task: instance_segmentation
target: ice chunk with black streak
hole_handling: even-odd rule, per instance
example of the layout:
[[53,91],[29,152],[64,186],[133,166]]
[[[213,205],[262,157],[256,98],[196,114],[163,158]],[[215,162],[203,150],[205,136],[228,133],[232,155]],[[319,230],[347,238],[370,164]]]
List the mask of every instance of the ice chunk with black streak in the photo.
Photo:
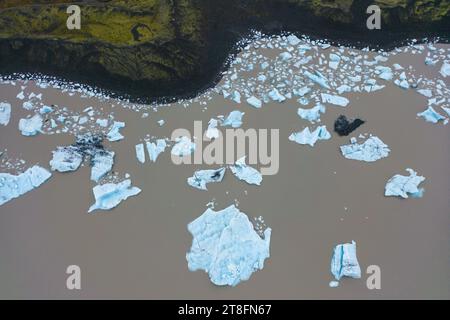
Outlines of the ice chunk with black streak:
[[97,182],[101,179],[108,173],[111,171],[114,163],[114,159],[115,153],[112,151],[102,150],[98,150],[93,154],[91,161],[92,166],[91,171],[91,180]]
[[51,153],[53,154],[52,159],[50,162],[51,170],[56,171],[63,172],[74,171],[78,169],[81,164],[83,160],[83,155],[76,147],[70,146],[62,146],[64,147],[59,147]]
[[140,193],[142,190],[136,187],[131,187],[131,180],[127,179],[119,183],[107,183],[102,185],[98,185],[93,188],[94,197],[96,202],[90,207],[88,211],[89,213],[93,211],[98,209],[103,210],[109,210],[115,207],[123,201],[129,197],[134,196]]
[[209,183],[214,182],[218,182],[222,181],[223,178],[226,170],[226,168],[218,168],[220,169],[204,170],[195,171],[193,176],[188,178],[187,181],[188,184],[193,187],[202,190],[207,190],[206,184]]
[[267,228],[264,232],[264,238],[260,237],[245,213],[241,212],[233,205],[217,212],[209,208],[199,217],[187,225],[188,231],[193,235],[192,246],[186,255],[189,271],[203,270],[208,273],[211,281],[216,285],[222,286],[224,285],[235,286],[241,282],[249,279],[253,272],[263,269],[265,260],[270,256],[270,249],[271,229]]
[[369,162],[373,162],[386,157],[389,155],[390,149],[382,140],[375,136],[371,136],[363,144],[359,144],[355,141],[348,145],[344,145],[340,147],[342,153],[345,158],[350,159]]
[[422,197],[424,189],[422,188],[418,188],[418,185],[426,179],[422,176],[418,176],[416,172],[410,168],[405,169],[409,172],[409,176],[405,176],[397,174],[390,178],[387,183],[385,187],[385,196],[398,196],[403,198],[407,198],[410,196],[414,198]]
[[334,249],[332,258],[331,263],[331,272],[335,278],[338,282],[342,277],[349,277],[357,279],[361,278],[361,270],[357,259],[356,250],[356,244],[353,240],[352,243],[338,244]]
[[233,174],[240,180],[242,180],[250,184],[260,185],[262,180],[262,176],[260,172],[257,170],[249,166],[245,163],[245,159],[246,157],[244,156],[236,161],[234,165],[230,166],[230,168]]
[[254,96],[252,96],[246,100],[247,102],[247,103],[256,108],[261,108],[262,106],[262,101]]
[[309,128],[309,127],[304,128],[301,132],[297,132],[293,133],[289,136],[289,140],[295,142],[299,144],[314,146],[317,141],[320,140],[327,140],[331,138],[331,135],[326,128],[326,126],[318,126],[312,133]]

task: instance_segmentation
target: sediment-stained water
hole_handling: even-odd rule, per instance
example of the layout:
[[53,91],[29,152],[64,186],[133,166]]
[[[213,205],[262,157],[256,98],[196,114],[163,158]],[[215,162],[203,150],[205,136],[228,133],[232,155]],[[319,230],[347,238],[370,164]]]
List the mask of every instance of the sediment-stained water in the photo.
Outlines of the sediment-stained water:
[[[116,142],[105,141],[104,147],[115,152],[114,173],[104,181],[122,181],[128,173],[133,185],[143,189],[141,193],[124,201],[112,210],[86,213],[94,201],[92,189],[96,184],[90,180],[90,167],[86,164],[75,172],[53,173],[52,177],[40,187],[0,207],[0,298],[75,298],[247,299],[360,298],[364,299],[419,298],[449,298],[450,211],[449,192],[450,157],[449,126],[429,123],[416,115],[426,109],[429,100],[411,88],[405,90],[391,81],[378,81],[385,88],[374,92],[342,92],[349,102],[346,108],[328,104],[320,122],[312,124],[297,115],[297,108],[312,108],[316,102],[314,97],[305,106],[296,101],[300,97],[291,97],[282,102],[267,101],[258,110],[245,102],[244,83],[258,77],[259,65],[253,69],[233,77],[234,64],[216,88],[205,93],[196,99],[153,108],[74,94],[59,89],[38,87],[34,81],[0,84],[0,100],[12,103],[11,120],[7,126],[0,126],[0,148],[15,166],[2,162],[2,172],[13,172],[38,164],[47,168],[55,147],[74,143],[75,138],[72,132],[25,137],[18,130],[18,120],[34,113],[23,108],[18,93],[42,93],[42,103],[80,113],[88,106],[127,124],[120,132],[126,138]],[[279,129],[279,172],[274,175],[265,175],[260,186],[244,184],[228,170],[222,182],[208,184],[208,191],[199,191],[185,182],[196,170],[218,168],[218,165],[175,165],[171,160],[169,147],[153,163],[148,160],[143,164],[136,159],[134,146],[150,137],[170,138],[173,129],[184,128],[194,132],[194,121],[202,121],[204,131],[210,119],[235,110],[245,111],[242,128]],[[216,287],[203,271],[189,272],[185,255],[193,242],[186,225],[203,213],[212,200],[217,211],[236,203],[250,218],[262,216],[266,225],[272,229],[270,255],[263,268],[235,287]],[[449,105],[449,79],[440,75],[441,61],[433,65],[423,63],[428,54],[441,50],[448,60],[450,45],[437,44],[431,49],[427,47],[390,56],[385,65],[402,64],[409,79],[431,79],[442,86],[443,106]],[[338,288],[330,288],[330,262],[334,245],[353,241],[357,242],[357,254],[362,273],[362,279],[342,279]],[[350,143],[350,138],[368,133],[378,137],[392,150],[388,157],[369,163],[343,158],[339,147]],[[422,198],[406,199],[384,196],[384,185],[394,174],[406,174],[405,168],[412,168],[427,179],[421,185],[426,189]],[[295,132],[325,124],[332,136],[329,140],[318,141],[314,147],[297,144],[287,138]],[[333,130],[334,121],[341,114],[367,121],[347,137],[340,137]],[[260,45],[246,49],[237,57],[245,61],[247,55],[263,55],[270,64],[280,63],[278,50]],[[339,51],[334,47],[318,46],[304,66],[314,68],[323,64],[330,53]],[[75,264],[81,267],[81,290],[66,290],[66,267]],[[368,290],[366,268],[375,264],[381,268],[381,290]],[[242,91],[241,104],[225,98],[221,89]],[[378,53],[351,49],[364,57],[356,65],[364,66],[363,61],[372,61]],[[341,67],[327,70],[338,78],[348,70],[341,61]],[[350,56],[347,48],[342,48],[341,56]],[[292,67],[293,73],[304,74],[302,70]],[[256,92],[267,90],[265,82]],[[318,88],[318,84],[308,83],[311,88]],[[436,106],[440,114],[446,114]]]

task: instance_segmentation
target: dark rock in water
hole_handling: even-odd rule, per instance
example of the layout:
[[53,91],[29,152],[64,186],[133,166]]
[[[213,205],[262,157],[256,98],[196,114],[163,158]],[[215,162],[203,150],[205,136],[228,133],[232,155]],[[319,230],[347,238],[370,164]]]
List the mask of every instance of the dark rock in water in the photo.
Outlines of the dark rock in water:
[[340,135],[341,136],[346,136],[348,135],[355,130],[360,126],[366,122],[362,120],[357,118],[351,121],[344,115],[340,115],[336,120],[334,124],[334,131]]

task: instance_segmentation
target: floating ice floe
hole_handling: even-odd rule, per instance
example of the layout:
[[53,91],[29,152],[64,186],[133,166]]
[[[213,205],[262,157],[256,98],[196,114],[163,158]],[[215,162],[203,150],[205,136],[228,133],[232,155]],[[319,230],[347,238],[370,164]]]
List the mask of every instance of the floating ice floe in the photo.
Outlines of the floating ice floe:
[[312,72],[306,71],[304,73],[305,77],[306,76],[311,80],[314,82],[327,89],[330,89],[330,86],[328,85],[328,81],[320,72],[316,71],[315,70],[315,74],[310,73]]
[[423,118],[428,122],[434,123],[438,123],[440,120],[444,120],[446,118],[440,114],[436,112],[432,106],[428,106],[428,108],[424,111],[416,114],[419,116]]
[[235,102],[240,104],[241,102],[241,96],[239,92],[237,91],[233,91],[231,94],[230,98]]
[[270,247],[271,229],[267,228],[264,232],[264,238],[260,237],[245,213],[241,212],[233,205],[217,212],[209,208],[198,218],[188,224],[187,228],[193,237],[191,249],[186,255],[189,271],[203,270],[208,273],[211,281],[216,285],[222,286],[224,285],[235,286],[241,282],[249,279],[253,272],[264,269],[264,260],[270,256]]
[[303,119],[312,122],[320,120],[320,113],[325,113],[326,109],[321,103],[318,104],[312,108],[308,109],[298,108],[297,114]]
[[331,134],[327,131],[325,124],[324,126],[318,126],[312,133],[309,128],[309,127],[304,128],[301,132],[297,132],[293,133],[289,136],[289,140],[295,142],[299,144],[305,145],[307,144],[313,147],[318,140],[327,140],[331,138]]
[[347,98],[335,95],[325,94],[327,93],[321,93],[321,98],[323,103],[327,103],[332,104],[339,106],[344,107],[348,105],[349,101]]
[[444,62],[443,63],[440,70],[441,75],[446,78],[448,76],[450,76],[450,63]]
[[245,160],[245,156],[236,161],[234,165],[230,166],[230,168],[233,174],[240,180],[242,180],[250,184],[260,185],[262,180],[262,176],[260,172],[257,170],[245,164]]
[[24,118],[20,119],[19,124],[19,131],[20,129],[22,135],[27,136],[33,136],[41,132],[42,132],[43,121],[42,117],[38,114],[35,114],[33,117],[29,118]]
[[142,143],[135,145],[135,148],[136,156],[139,162],[143,164],[144,162],[145,164],[145,153],[144,144]]
[[349,277],[357,279],[361,278],[361,270],[357,259],[356,250],[356,244],[353,240],[352,243],[338,244],[334,249],[332,258],[331,263],[331,272],[338,282],[342,277]]
[[191,139],[185,136],[183,136],[176,139],[176,144],[172,147],[171,152],[171,154],[176,156],[183,157],[189,155],[193,152],[195,151],[196,145],[195,143],[190,140]]
[[193,176],[188,178],[187,181],[188,184],[193,187],[202,190],[207,190],[206,184],[208,183],[217,182],[221,182],[224,176],[226,169],[227,168],[218,168],[220,169],[204,170],[195,171]]
[[224,121],[223,120],[222,126],[230,126],[233,128],[237,128],[241,126],[242,124],[242,118],[245,113],[242,112],[237,110],[235,110],[231,112],[230,113]]
[[256,108],[261,108],[262,106],[262,101],[254,96],[252,96],[246,100],[247,102],[247,103]]
[[273,88],[268,94],[269,98],[273,100],[274,101],[278,102],[282,102],[286,100],[286,97],[285,97],[281,94],[279,92],[276,88]]
[[428,89],[420,89],[418,90],[417,91],[417,92],[424,96],[428,98],[431,98],[432,96],[432,90]]
[[83,160],[83,156],[78,149],[72,146],[62,146],[64,147],[59,147],[51,153],[53,154],[52,159],[50,162],[51,170],[56,171],[63,172],[74,171],[78,169],[81,164]]
[[90,180],[97,182],[101,179],[108,173],[111,171],[114,163],[114,159],[115,153],[112,151],[103,150],[99,150],[92,155],[91,162],[92,166],[91,171],[91,175]]
[[405,176],[397,174],[390,178],[387,183],[385,187],[385,196],[398,196],[403,198],[407,198],[410,196],[414,198],[418,198],[423,196],[424,188],[418,188],[418,185],[426,179],[422,176],[417,176],[416,172],[410,168],[405,169],[409,172],[409,176]]
[[37,165],[36,165],[17,175],[13,175],[8,173],[0,173],[0,206],[7,202],[24,194],[38,187],[46,181],[51,177],[51,173],[47,170]]
[[88,211],[89,213],[93,211],[98,209],[103,210],[109,210],[115,207],[130,196],[134,196],[140,193],[142,191],[137,187],[131,187],[131,179],[127,179],[119,183],[107,183],[102,185],[98,185],[93,188],[94,197],[96,202],[90,207]]
[[9,124],[11,113],[11,105],[8,103],[4,102],[0,102],[0,124],[5,126]]
[[382,140],[375,136],[371,136],[364,143],[358,144],[355,138],[350,145],[344,145],[340,147],[342,154],[345,158],[350,159],[369,162],[373,162],[386,157],[389,155],[390,149]]
[[345,115],[340,115],[336,120],[334,124],[334,131],[338,133],[341,136],[346,136],[355,130],[360,126],[366,122],[360,119],[359,118],[349,121]]
[[124,137],[119,131],[120,129],[125,127],[125,123],[124,122],[114,121],[114,122],[110,130],[107,134],[107,139],[112,142],[118,141],[123,139]]
[[165,139],[157,139],[155,144],[155,142],[149,143],[151,142],[146,142],[147,150],[149,158],[150,161],[155,162],[160,154],[165,151],[165,149],[167,145]]

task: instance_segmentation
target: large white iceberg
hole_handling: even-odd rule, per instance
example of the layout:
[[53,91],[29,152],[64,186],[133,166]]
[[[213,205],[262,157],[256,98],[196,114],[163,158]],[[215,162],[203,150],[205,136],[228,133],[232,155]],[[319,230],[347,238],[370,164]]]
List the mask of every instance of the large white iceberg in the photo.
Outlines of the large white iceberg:
[[35,114],[33,117],[29,118],[24,118],[20,119],[19,124],[19,131],[20,129],[22,135],[27,136],[33,136],[37,134],[42,131],[43,121],[42,117],[38,114]]
[[0,206],[7,202],[24,194],[38,187],[46,181],[51,177],[51,173],[47,170],[37,165],[36,165],[17,175],[13,175],[8,173],[0,173]]
[[226,119],[223,121],[222,126],[230,126],[233,128],[237,128],[241,126],[242,124],[242,118],[245,113],[242,112],[237,110],[233,110],[235,111],[230,112]]
[[418,188],[418,185],[426,179],[422,176],[417,176],[416,172],[410,168],[408,168],[405,170],[409,172],[409,176],[405,176],[397,174],[390,178],[387,183],[385,187],[385,196],[398,196],[403,198],[407,198],[410,196],[414,198],[422,197],[424,189],[422,188]]
[[440,114],[436,112],[432,106],[428,106],[428,108],[424,111],[420,113],[417,113],[417,115],[425,119],[427,122],[436,123],[440,121],[445,119],[445,117]]
[[264,265],[264,260],[270,256],[270,247],[271,229],[267,228],[264,232],[264,238],[260,237],[245,213],[241,212],[233,205],[217,212],[209,208],[198,218],[188,224],[187,228],[193,237],[191,249],[186,255],[189,271],[203,270],[207,272],[212,282],[216,285],[222,286],[224,285],[235,286],[241,282],[249,279],[253,272],[263,269]]
[[348,145],[344,145],[340,147],[342,153],[345,158],[350,159],[369,162],[373,162],[380,159],[388,156],[390,151],[389,147],[380,139],[376,136],[372,136],[367,139],[363,144],[359,144],[355,141]]
[[172,147],[171,152],[171,154],[176,156],[183,157],[189,155],[194,151],[195,151],[196,145],[195,143],[190,140],[191,139],[185,136],[181,137],[176,139],[176,144]]
[[356,250],[356,244],[354,240],[352,243],[338,244],[334,249],[332,258],[331,263],[331,272],[335,278],[338,282],[343,276],[359,279],[357,278],[361,278],[361,270],[357,259]]
[[155,144],[155,142],[149,143],[151,142],[146,142],[147,150],[150,161],[155,162],[157,159],[160,153],[164,152],[167,145],[165,139],[157,139]]
[[318,104],[312,108],[308,109],[298,108],[297,114],[303,119],[311,122],[318,121],[320,118],[320,113],[325,113],[326,109],[325,106],[319,103],[320,104]]
[[90,179],[97,182],[105,176],[109,172],[110,172],[113,166],[115,153],[113,151],[101,150],[97,150],[92,157],[91,162],[92,166],[91,171],[91,175]]
[[52,159],[50,162],[51,170],[56,171],[63,172],[74,171],[78,169],[81,164],[83,160],[83,154],[79,152],[78,148],[71,146],[66,146],[62,147],[59,147],[51,153],[53,154]]
[[331,138],[331,135],[326,128],[325,124],[324,126],[318,126],[312,133],[309,128],[309,127],[304,128],[301,132],[297,132],[293,133],[289,136],[289,140],[295,142],[299,144],[314,146],[317,141],[320,140],[327,140]]
[[123,139],[125,137],[120,133],[120,129],[125,127],[125,123],[124,122],[114,121],[114,122],[110,130],[107,134],[107,139],[112,142],[118,141]]
[[188,184],[193,187],[202,190],[207,190],[206,184],[208,183],[215,182],[221,182],[224,176],[226,169],[227,168],[218,168],[220,169],[202,170],[196,171],[193,176],[188,178],[187,181]]
[[262,180],[262,176],[260,172],[257,170],[245,164],[245,156],[236,161],[234,165],[230,166],[230,168],[233,174],[240,180],[242,180],[250,184],[260,185]]
[[8,103],[4,102],[0,102],[0,124],[5,126],[9,124],[11,113],[11,105]]
[[105,210],[109,210],[115,207],[130,196],[134,196],[140,193],[142,190],[136,187],[131,187],[131,180],[127,179],[119,183],[107,183],[102,185],[98,185],[93,188],[93,191],[96,202],[89,208],[88,213],[98,209]]

